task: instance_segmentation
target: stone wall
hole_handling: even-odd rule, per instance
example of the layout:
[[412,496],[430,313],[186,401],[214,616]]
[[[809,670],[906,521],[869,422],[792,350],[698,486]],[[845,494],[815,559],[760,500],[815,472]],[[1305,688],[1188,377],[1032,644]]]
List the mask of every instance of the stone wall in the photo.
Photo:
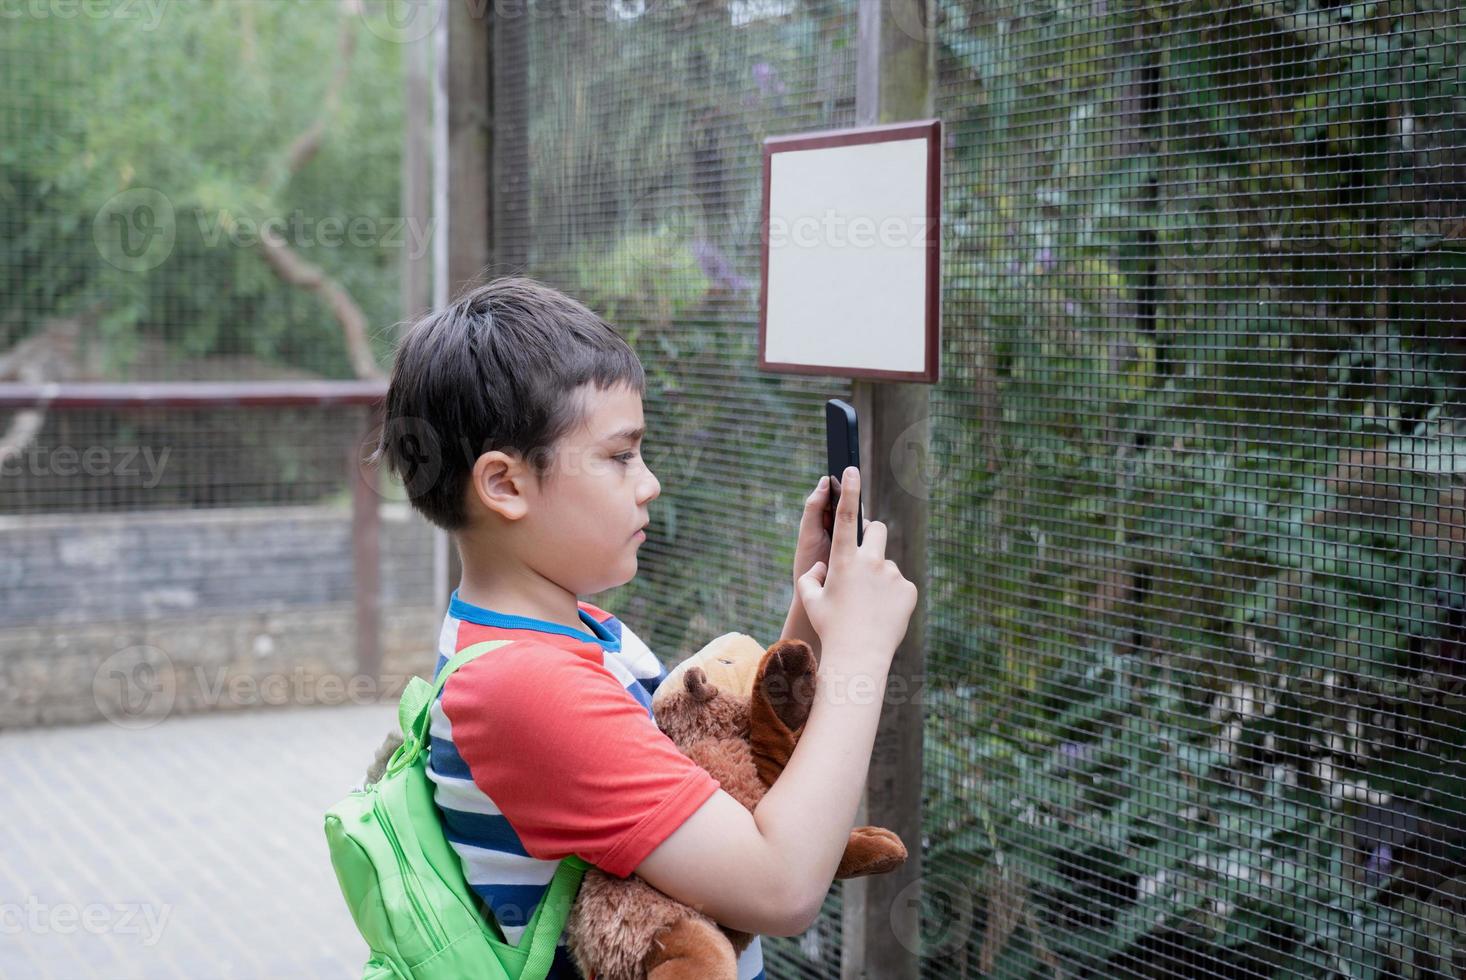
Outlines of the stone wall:
[[382,540],[383,673],[379,679],[356,675],[350,511],[326,506],[200,510],[173,513],[0,517],[0,729],[107,720],[124,727],[144,727],[173,714],[258,707],[393,700],[409,676],[432,669],[439,615],[431,593],[431,532],[426,524],[400,506],[383,505]]

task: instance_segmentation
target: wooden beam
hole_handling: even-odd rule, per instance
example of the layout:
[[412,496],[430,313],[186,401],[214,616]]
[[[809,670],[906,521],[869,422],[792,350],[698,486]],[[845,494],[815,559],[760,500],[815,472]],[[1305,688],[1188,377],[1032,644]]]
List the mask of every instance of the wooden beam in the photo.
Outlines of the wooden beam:
[[[920,466],[925,454],[912,448],[930,446],[929,384],[858,380],[853,383],[853,402],[860,417],[862,474],[867,516],[888,524],[887,555],[918,588],[920,599],[890,670],[886,701],[874,745],[865,799],[857,823],[891,828],[907,843],[910,859],[894,873],[844,883],[841,980],[920,980],[920,923],[924,706],[916,699],[926,672],[927,535],[930,493]],[[859,0],[857,27],[856,125],[873,125],[932,117],[936,39],[929,35],[931,0]]]
[[352,523],[353,583],[357,663],[357,675],[377,681],[380,677],[383,656],[380,541],[381,537],[381,476],[378,466],[362,461],[361,449],[371,435],[379,430],[383,407],[379,405],[363,410],[364,427],[362,439],[354,440],[348,473],[352,483]]
[[438,52],[446,102],[446,195],[449,206],[436,218],[447,225],[447,293],[442,302],[450,302],[467,287],[477,282],[490,265],[491,174],[490,169],[490,35],[486,19],[490,5],[468,0],[447,0],[446,16],[440,18]]
[[402,256],[401,315],[404,328],[433,307],[432,253],[430,248],[415,253],[413,244],[425,241],[424,231],[431,227],[433,216],[432,187],[432,111],[433,89],[432,69],[433,37],[429,34],[406,42],[404,54],[404,142],[402,174],[402,216],[414,234],[405,235]]
[[[436,23],[435,40],[437,79],[434,95],[434,151],[435,155],[434,208],[435,229],[433,305],[438,309],[447,305],[465,289],[480,281],[491,268],[491,122],[492,114],[490,5],[477,0],[441,0],[447,7]],[[441,610],[445,611],[448,597],[461,578],[461,560],[446,533],[437,529],[434,542],[434,584]]]

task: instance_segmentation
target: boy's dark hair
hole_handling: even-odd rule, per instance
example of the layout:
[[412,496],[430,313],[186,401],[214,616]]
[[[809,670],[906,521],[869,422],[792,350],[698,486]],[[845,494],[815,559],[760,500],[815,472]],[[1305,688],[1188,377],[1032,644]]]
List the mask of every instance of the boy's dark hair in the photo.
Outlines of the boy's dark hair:
[[623,384],[644,395],[646,381],[641,363],[627,343],[601,317],[561,292],[528,277],[504,277],[474,288],[446,308],[426,314],[413,325],[398,345],[387,394],[382,435],[372,460],[381,461],[404,482],[412,506],[435,525],[451,532],[466,525],[465,493],[474,462],[482,453],[498,449],[526,459],[538,482],[544,478],[553,444],[582,420],[583,400],[572,393],[588,382],[603,390]]

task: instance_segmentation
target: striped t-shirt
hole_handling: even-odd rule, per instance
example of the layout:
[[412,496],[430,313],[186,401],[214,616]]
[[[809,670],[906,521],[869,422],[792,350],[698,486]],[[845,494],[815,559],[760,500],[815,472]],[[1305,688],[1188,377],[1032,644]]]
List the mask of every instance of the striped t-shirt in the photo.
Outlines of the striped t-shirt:
[[[436,671],[455,653],[486,639],[514,641],[464,664],[450,679],[432,709],[428,771],[450,843],[460,857],[467,881],[494,917],[508,942],[518,943],[561,859],[573,853],[611,875],[626,877],[719,788],[716,780],[685,756],[654,724],[650,698],[667,672],[643,642],[612,615],[586,602],[578,603],[583,631],[538,619],[503,614],[462,601],[455,590],[440,633]],[[756,937],[739,961],[738,980],[763,980],[761,943]],[[581,980],[562,941],[548,980]]]

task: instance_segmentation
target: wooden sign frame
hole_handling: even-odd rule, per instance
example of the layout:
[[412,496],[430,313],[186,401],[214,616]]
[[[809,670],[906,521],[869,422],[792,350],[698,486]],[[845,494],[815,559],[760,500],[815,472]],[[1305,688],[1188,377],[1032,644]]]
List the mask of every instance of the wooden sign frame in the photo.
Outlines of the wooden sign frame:
[[[763,179],[761,221],[761,263],[759,309],[758,367],[762,371],[937,384],[940,374],[940,323],[941,191],[942,126],[939,119],[926,120],[770,137],[763,142]],[[770,232],[773,158],[776,153],[911,140],[924,138],[927,142],[925,206],[925,267],[924,368],[910,371],[768,360],[767,353],[768,331],[768,292],[771,236]]]

